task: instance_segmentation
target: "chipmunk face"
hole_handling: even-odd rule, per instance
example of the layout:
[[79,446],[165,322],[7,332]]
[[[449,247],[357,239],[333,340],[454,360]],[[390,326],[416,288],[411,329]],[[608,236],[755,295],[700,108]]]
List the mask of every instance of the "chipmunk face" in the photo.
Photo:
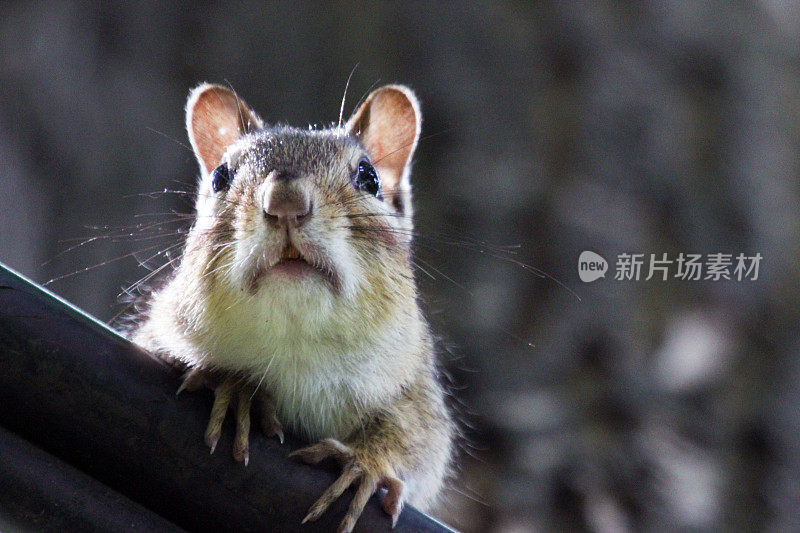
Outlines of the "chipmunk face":
[[331,291],[344,297],[353,297],[358,291],[373,258],[381,252],[367,245],[371,240],[397,249],[400,245],[396,212],[382,200],[380,178],[365,151],[353,137],[340,131],[305,131],[289,128],[272,128],[257,131],[242,138],[227,151],[222,162],[201,185],[212,199],[202,205],[214,223],[209,233],[213,247],[225,250],[227,243],[233,243],[229,250],[214,261],[215,265],[230,264],[227,274],[232,282],[253,294],[264,289],[274,291]]
[[411,219],[408,167],[419,133],[419,107],[412,93],[404,87],[388,86],[374,91],[344,127],[325,130],[304,130],[282,126],[265,128],[261,120],[231,91],[220,86],[204,85],[192,91],[187,108],[187,127],[202,170],[197,202],[197,219],[188,246],[203,247],[206,253],[205,278],[247,298],[263,296],[273,305],[336,309],[335,301],[347,301],[355,307],[360,299],[385,300],[396,290],[398,277],[410,277],[409,254]]

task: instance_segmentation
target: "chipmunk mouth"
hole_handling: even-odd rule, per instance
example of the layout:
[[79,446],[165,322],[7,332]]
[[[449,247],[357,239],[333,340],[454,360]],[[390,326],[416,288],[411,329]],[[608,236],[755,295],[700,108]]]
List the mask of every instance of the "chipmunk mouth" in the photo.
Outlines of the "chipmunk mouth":
[[278,257],[268,261],[269,266],[265,269],[258,268],[250,287],[256,291],[262,278],[268,276],[278,281],[299,282],[306,281],[316,278],[321,278],[329,282],[332,287],[338,291],[341,285],[339,278],[332,264],[324,255],[311,250],[305,253],[301,252],[293,243],[288,242]]

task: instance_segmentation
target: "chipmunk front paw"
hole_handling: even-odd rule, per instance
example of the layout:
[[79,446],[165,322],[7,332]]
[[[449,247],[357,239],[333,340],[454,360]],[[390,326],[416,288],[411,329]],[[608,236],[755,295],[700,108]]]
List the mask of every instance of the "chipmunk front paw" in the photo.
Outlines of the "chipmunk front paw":
[[389,466],[370,459],[368,455],[334,439],[325,439],[317,444],[297,450],[289,454],[290,457],[298,457],[307,464],[316,464],[327,458],[334,458],[342,467],[342,474],[320,497],[311,507],[302,523],[318,519],[327,509],[336,500],[354,483],[358,484],[355,495],[345,516],[336,533],[350,533],[369,499],[379,487],[387,490],[382,507],[392,518],[392,528],[396,524],[404,503],[404,484]]
[[259,420],[263,431],[268,437],[277,436],[282,444],[284,440],[283,428],[277,418],[274,406],[267,392],[249,383],[234,375],[201,368],[195,368],[184,374],[184,379],[176,394],[186,390],[193,391],[205,385],[215,391],[215,398],[205,434],[205,441],[213,454],[218,443],[228,408],[232,407],[232,401],[235,396],[236,430],[233,447],[233,455],[234,459],[247,465],[249,461],[249,437],[251,418],[251,405],[254,399],[258,405]]

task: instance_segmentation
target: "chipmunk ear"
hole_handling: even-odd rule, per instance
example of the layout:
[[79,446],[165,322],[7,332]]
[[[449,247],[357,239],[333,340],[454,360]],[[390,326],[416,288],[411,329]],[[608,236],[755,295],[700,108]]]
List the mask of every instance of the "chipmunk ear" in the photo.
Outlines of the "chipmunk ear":
[[349,120],[346,127],[349,132],[360,140],[381,177],[384,197],[391,202],[398,211],[408,214],[410,209],[410,193],[409,174],[410,162],[417,144],[421,128],[421,117],[419,101],[409,87],[398,85],[387,85],[372,92]]
[[188,135],[196,156],[204,173],[210,173],[219,165],[221,159],[228,147],[245,134],[263,127],[262,120],[230,89],[214,84],[202,84],[191,91],[186,105],[186,120]]

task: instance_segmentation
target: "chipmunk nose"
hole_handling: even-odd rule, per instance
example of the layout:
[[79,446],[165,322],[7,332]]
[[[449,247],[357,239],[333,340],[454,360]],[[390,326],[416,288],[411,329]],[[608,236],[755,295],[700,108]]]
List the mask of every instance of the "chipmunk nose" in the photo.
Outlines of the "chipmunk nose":
[[310,195],[307,190],[296,182],[274,181],[265,194],[264,209],[265,218],[272,224],[285,227],[293,226],[298,227],[305,223],[312,211],[312,205]]

